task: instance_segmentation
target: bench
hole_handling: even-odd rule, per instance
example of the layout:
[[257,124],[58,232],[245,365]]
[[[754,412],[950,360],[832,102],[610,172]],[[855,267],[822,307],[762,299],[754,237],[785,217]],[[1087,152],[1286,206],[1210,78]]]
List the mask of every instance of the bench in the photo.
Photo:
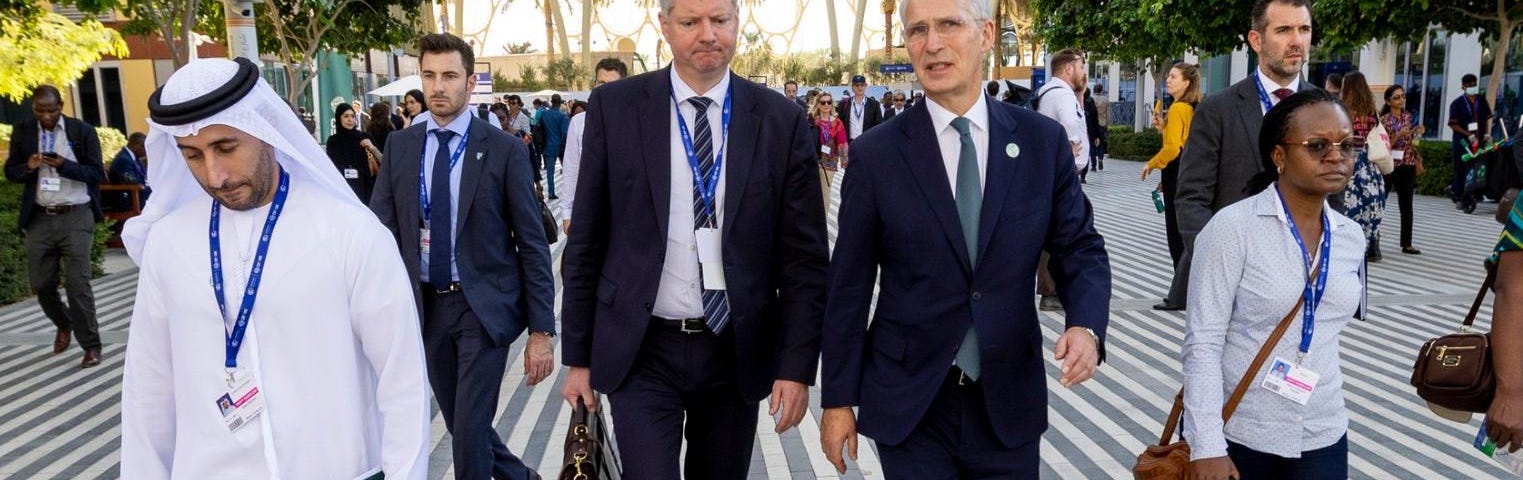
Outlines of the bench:
[[127,192],[130,200],[130,209],[123,211],[112,211],[104,212],[104,217],[116,221],[112,228],[112,235],[107,241],[107,246],[113,248],[119,248],[123,246],[120,236],[122,222],[141,214],[142,207],[141,196],[142,186],[134,184],[100,184],[101,197],[105,197],[107,192]]

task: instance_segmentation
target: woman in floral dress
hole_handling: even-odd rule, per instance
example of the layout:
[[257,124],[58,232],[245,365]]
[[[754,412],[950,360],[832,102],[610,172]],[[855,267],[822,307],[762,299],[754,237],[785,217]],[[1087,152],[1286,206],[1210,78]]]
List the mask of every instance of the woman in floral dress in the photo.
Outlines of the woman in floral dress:
[[[1366,260],[1377,263],[1382,258],[1379,243],[1380,227],[1384,214],[1387,195],[1384,176],[1370,160],[1367,151],[1360,154],[1355,163],[1354,174],[1344,194],[1345,215],[1361,224],[1368,242]],[[1355,72],[1344,76],[1341,94],[1350,116],[1355,135],[1367,138],[1370,132],[1378,123],[1377,111],[1374,104],[1372,92],[1361,73]]]

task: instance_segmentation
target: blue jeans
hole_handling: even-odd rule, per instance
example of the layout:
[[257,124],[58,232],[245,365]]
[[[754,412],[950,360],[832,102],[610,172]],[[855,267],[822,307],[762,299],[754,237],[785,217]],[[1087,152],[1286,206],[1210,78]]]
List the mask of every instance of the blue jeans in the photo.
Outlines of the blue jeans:
[[1240,480],[1272,479],[1317,480],[1343,480],[1348,478],[1348,459],[1347,434],[1330,446],[1303,452],[1300,458],[1288,458],[1256,451],[1230,441],[1228,443],[1228,455],[1241,475]]

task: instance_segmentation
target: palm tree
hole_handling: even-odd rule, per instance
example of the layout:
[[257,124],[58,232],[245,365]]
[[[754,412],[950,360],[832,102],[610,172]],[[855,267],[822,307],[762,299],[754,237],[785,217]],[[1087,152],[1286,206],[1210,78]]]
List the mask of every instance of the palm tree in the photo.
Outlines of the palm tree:
[[[556,59],[556,48],[558,39],[559,51],[566,55],[570,54],[569,41],[565,29],[560,6],[557,0],[537,0],[537,7],[542,10],[545,18],[548,60],[552,62]],[[557,29],[557,24],[563,27]]]
[[892,55],[893,41],[893,16],[897,9],[897,2],[894,0],[882,0],[881,5],[881,9],[884,16],[885,23],[884,57],[888,57]]

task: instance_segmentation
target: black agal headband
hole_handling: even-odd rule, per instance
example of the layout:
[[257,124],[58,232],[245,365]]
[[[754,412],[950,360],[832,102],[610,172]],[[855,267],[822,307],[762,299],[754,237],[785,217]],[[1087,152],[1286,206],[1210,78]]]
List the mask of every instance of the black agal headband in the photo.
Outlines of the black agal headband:
[[189,124],[212,116],[232,106],[244,98],[257,84],[260,77],[258,66],[248,59],[240,57],[233,60],[238,64],[238,71],[229,82],[206,94],[182,103],[167,105],[161,103],[162,86],[153,92],[148,103],[151,119],[158,124],[171,126]]

